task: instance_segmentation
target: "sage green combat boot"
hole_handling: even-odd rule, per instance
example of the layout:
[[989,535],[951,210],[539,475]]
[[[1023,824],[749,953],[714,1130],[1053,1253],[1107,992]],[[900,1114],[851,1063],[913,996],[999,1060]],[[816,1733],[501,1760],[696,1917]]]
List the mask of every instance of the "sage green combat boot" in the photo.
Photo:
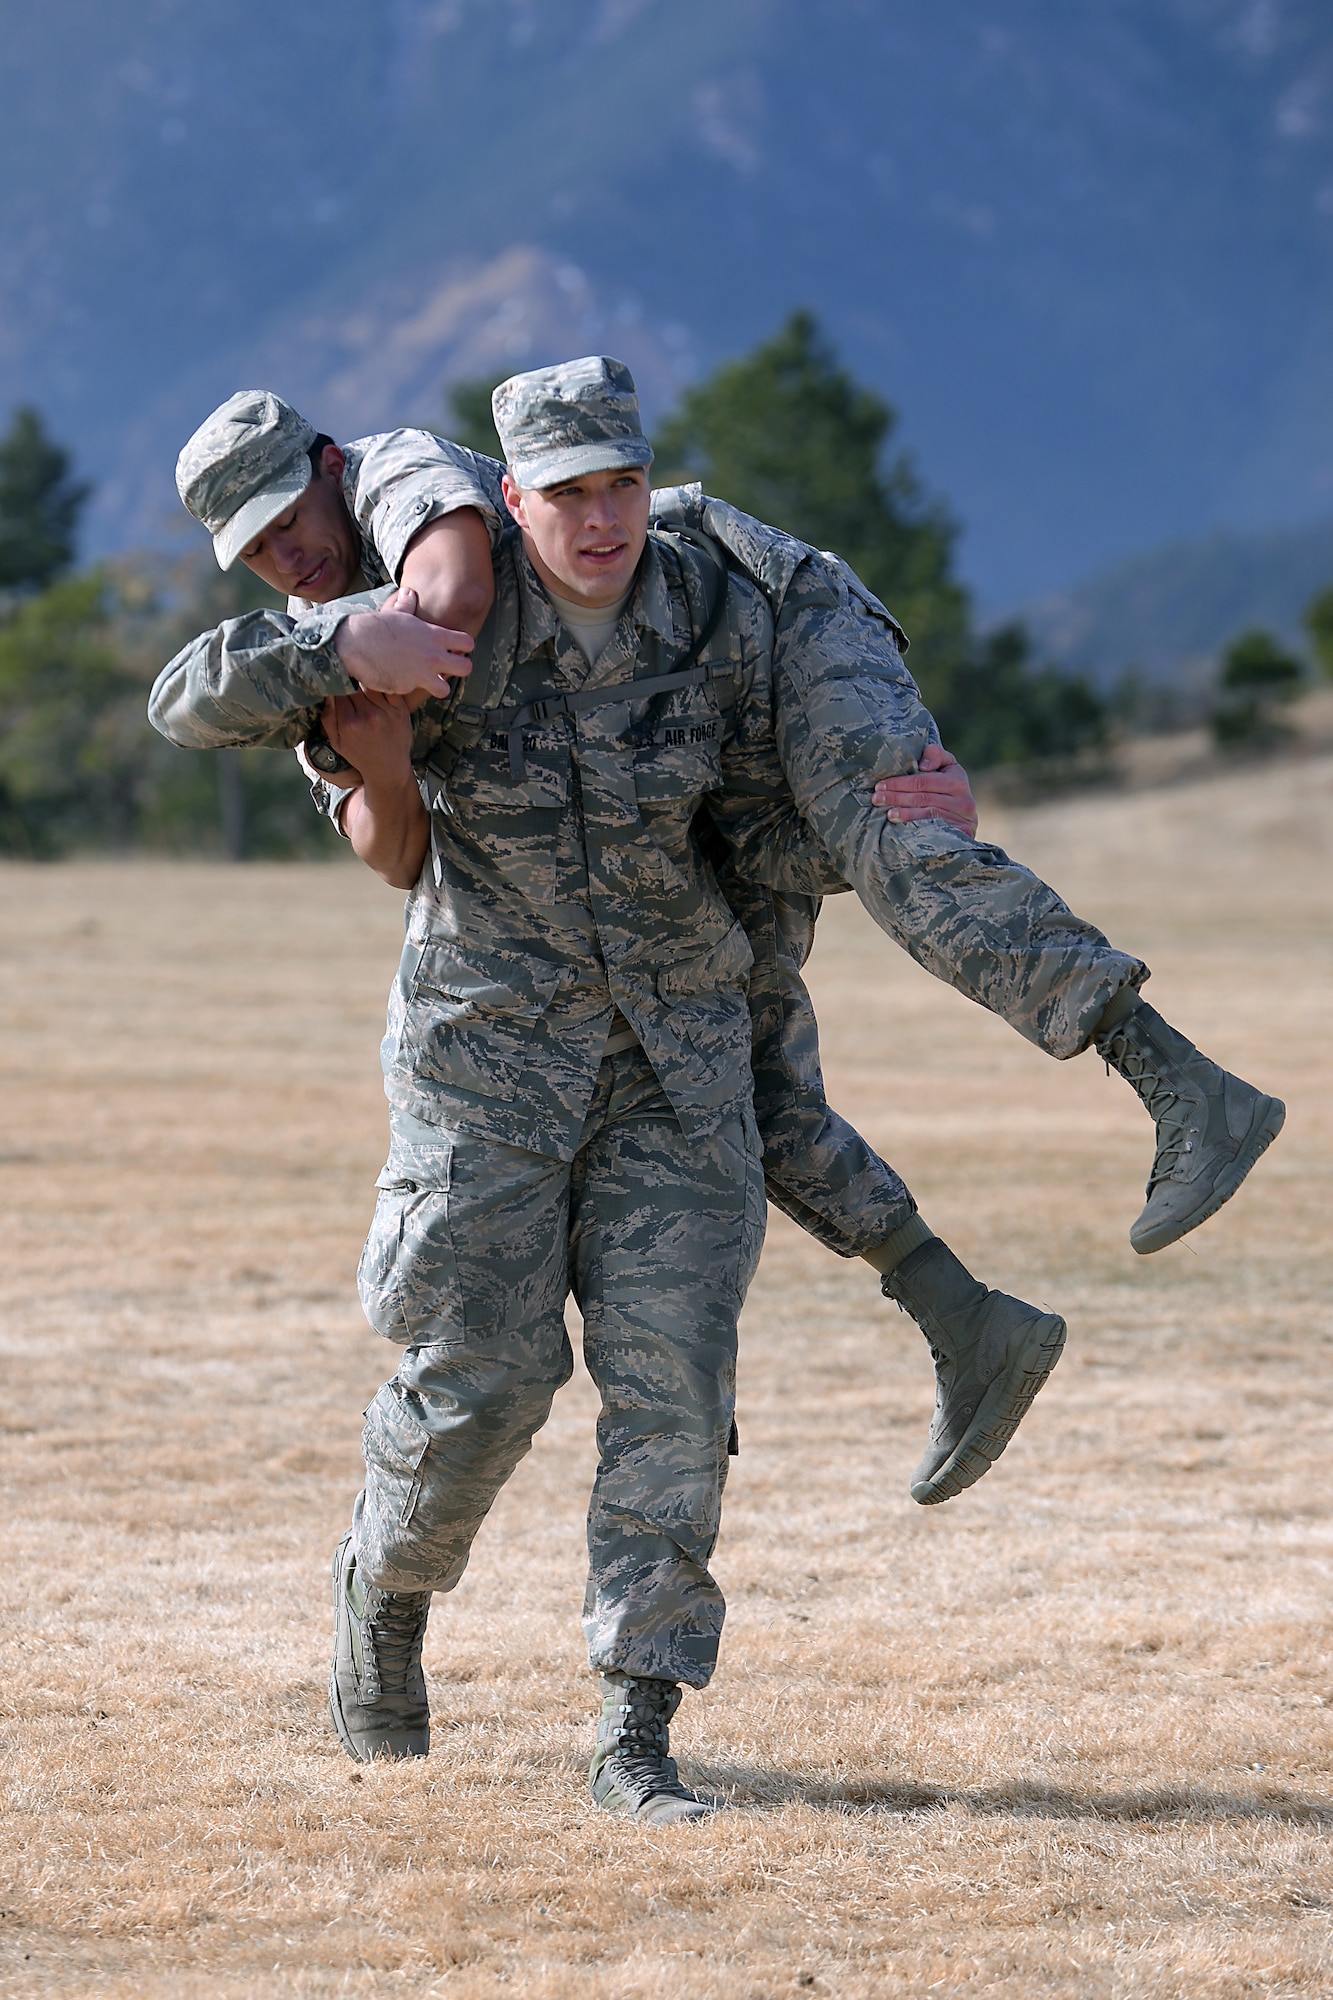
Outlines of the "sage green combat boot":
[[1130,1084],[1157,1125],[1157,1144],[1144,1209],[1130,1230],[1130,1244],[1140,1254],[1150,1254],[1179,1239],[1215,1213],[1235,1192],[1285,1123],[1285,1105],[1224,1070],[1202,1054],[1151,1007],[1135,996],[1119,1018],[1104,1019],[1094,1039],[1098,1054]]
[[704,1816],[715,1808],[681,1783],[675,1761],[669,1755],[669,1725],[683,1695],[679,1685],[670,1681],[608,1673],[602,1675],[604,1696],[589,1780],[593,1799],[601,1808],[656,1825]]
[[911,1482],[911,1495],[922,1506],[947,1501],[984,1476],[1003,1451],[1060,1357],[1067,1336],[1063,1318],[981,1285],[941,1240],[932,1236],[882,1277],[882,1292],[909,1312],[927,1338],[936,1369],[936,1405],[925,1452]]
[[427,1756],[430,1742],[429,1709],[421,1656],[432,1593],[392,1593],[365,1584],[357,1572],[354,1543],[350,1532],[339,1545],[333,1560],[335,1651],[329,1690],[330,1711],[337,1734],[349,1756],[359,1762]]

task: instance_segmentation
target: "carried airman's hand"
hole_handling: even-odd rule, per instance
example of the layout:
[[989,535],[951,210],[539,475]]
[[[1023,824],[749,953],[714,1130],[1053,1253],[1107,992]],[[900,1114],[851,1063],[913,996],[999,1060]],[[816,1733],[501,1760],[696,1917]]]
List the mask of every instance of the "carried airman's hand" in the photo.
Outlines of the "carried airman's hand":
[[979,814],[966,772],[951,753],[932,742],[923,750],[916,773],[878,780],[873,794],[874,804],[887,808],[887,817],[891,822],[903,823],[930,818],[940,818],[975,836]]
[[472,636],[430,624],[418,617],[416,592],[405,589],[395,592],[376,613],[352,613],[338,626],[335,645],[346,671],[364,690],[402,696],[418,691],[428,696],[448,697],[453,681],[471,672]]

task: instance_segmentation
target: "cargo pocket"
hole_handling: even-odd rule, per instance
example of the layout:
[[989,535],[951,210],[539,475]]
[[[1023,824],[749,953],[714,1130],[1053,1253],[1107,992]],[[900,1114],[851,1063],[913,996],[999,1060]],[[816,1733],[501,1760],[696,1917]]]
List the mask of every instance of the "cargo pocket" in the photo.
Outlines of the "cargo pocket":
[[380,1185],[375,1214],[358,1269],[358,1289],[366,1318],[377,1334],[400,1345],[435,1343],[447,1348],[463,1345],[467,1319],[449,1217],[448,1190],[420,1186],[413,1181],[393,1180]]
[[557,966],[529,963],[494,953],[462,949],[447,940],[428,943],[421,950],[406,1005],[398,1046],[411,1052],[415,1080],[505,1101],[513,1100],[536,1027],[555,994],[561,977]]
[[365,1507],[378,1529],[373,1539],[382,1545],[388,1541],[383,1529],[408,1525],[416,1509],[424,1482],[424,1464],[431,1440],[430,1433],[406,1404],[404,1392],[392,1381],[383,1386],[365,1412],[362,1446],[366,1467]]

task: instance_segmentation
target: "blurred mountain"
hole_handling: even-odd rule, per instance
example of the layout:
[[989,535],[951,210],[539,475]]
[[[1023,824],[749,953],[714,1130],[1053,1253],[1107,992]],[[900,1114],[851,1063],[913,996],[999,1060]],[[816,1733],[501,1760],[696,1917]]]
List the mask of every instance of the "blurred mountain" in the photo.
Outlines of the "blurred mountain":
[[225,9],[172,0],[0,0],[0,408],[34,399],[101,485],[91,530],[101,548],[165,532],[176,447],[217,399],[246,382],[285,388],[338,431],[439,416],[442,378],[607,345],[644,373],[648,403],[660,409],[683,378],[766,335],[795,303],[814,306],[853,368],[896,402],[927,477],[965,521],[964,565],[986,603],[1016,603],[1151,544],[1216,528],[1276,527],[1326,515],[1333,500],[1333,19],[1324,0],[1106,0],[1094,9],[1038,0],[742,0],[416,0],[229,0]]
[[126,425],[98,498],[100,516],[125,543],[151,543],[190,529],[171,484],[176,451],[205,414],[233,387],[256,385],[276,389],[331,435],[345,439],[404,423],[439,429],[446,425],[445,382],[505,373],[549,358],[609,350],[631,362],[647,410],[663,409],[691,372],[692,354],[683,328],[646,323],[635,302],[621,298],[606,306],[583,268],[530,245],[515,245],[491,259],[462,258],[386,280],[357,294],[356,301],[322,298],[289,314],[224,357],[187,366]]
[[1314,595],[1333,586],[1333,520],[1305,528],[1267,532],[1218,532],[1197,541],[1171,544],[1105,570],[1072,589],[1034,602],[1021,613],[1043,655],[1107,688],[1129,669],[1148,682],[1188,684],[1210,677],[1218,654],[1244,628],[1262,626],[1303,652],[1309,651],[1301,616]]

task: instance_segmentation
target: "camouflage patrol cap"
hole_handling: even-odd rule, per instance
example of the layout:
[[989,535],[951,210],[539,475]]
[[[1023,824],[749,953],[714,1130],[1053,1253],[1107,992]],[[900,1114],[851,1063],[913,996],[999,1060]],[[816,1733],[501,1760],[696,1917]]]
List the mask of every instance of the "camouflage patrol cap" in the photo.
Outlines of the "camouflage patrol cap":
[[593,355],[511,377],[496,388],[491,399],[494,419],[512,478],[521,488],[546,488],[598,471],[649,465],[654,455],[642,430],[635,384],[628,368],[621,361]]
[[243,549],[304,493],[313,476],[309,450],[319,433],[282,398],[268,392],[246,390],[234,394],[212,414],[187,442],[177,460],[176,485],[184,505],[210,532],[219,567],[229,569]]

